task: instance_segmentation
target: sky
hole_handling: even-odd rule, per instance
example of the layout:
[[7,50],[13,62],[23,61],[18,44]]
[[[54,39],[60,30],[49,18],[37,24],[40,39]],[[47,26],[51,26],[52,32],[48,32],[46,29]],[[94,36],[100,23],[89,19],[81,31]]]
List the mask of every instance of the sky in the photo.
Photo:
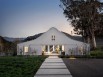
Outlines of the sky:
[[67,19],[63,13],[63,9],[59,7],[60,3],[60,0],[0,0],[0,35],[4,37],[6,36],[7,37],[19,37],[17,38],[31,36],[39,33],[46,32],[49,28],[54,27],[61,31],[65,32],[70,34],[73,28],[72,28],[70,23]]

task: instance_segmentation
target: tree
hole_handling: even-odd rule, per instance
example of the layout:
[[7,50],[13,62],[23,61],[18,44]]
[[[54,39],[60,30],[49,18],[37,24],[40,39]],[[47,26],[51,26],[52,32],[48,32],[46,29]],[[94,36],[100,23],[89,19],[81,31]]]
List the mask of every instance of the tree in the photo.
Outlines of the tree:
[[10,54],[11,55],[15,54],[16,56],[16,44],[12,42],[10,42],[6,40],[1,36],[0,37],[0,48],[1,56],[3,52],[4,53],[7,55]]
[[[85,41],[85,42],[90,43],[91,47],[94,49],[96,48],[95,33],[95,31],[99,31],[100,29],[100,21],[103,22],[102,18],[103,18],[101,15],[101,12],[103,7],[103,3],[98,0],[59,0],[61,1],[63,5],[61,5],[64,11],[64,13],[67,18],[72,20],[71,22],[74,28],[74,32],[75,30],[77,34],[80,34],[84,37]],[[102,27],[103,29],[103,26]]]
[[102,28],[103,24],[103,14],[99,14],[102,16],[100,16],[101,18],[99,22],[99,26],[98,27],[99,29],[95,31],[95,33],[96,37],[100,37],[103,38],[103,26]]

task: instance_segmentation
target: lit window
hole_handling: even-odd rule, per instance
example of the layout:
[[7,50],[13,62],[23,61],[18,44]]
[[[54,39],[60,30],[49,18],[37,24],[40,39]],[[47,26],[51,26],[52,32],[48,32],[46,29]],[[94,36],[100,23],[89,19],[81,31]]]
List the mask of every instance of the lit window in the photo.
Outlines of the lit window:
[[28,47],[24,47],[24,52],[28,52]]

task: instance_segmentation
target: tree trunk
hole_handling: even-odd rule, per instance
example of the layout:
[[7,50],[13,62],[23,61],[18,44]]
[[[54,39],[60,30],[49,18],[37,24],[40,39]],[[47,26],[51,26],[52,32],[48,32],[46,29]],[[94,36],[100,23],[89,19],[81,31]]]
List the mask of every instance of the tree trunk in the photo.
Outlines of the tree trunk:
[[91,38],[92,48],[95,49],[96,47],[96,43],[95,36],[92,34]]
[[96,43],[94,31],[92,27],[89,27],[90,35],[89,34],[90,39],[90,43],[91,49],[95,49],[96,47]]
[[96,43],[95,36],[92,36],[92,46],[94,50],[96,47]]

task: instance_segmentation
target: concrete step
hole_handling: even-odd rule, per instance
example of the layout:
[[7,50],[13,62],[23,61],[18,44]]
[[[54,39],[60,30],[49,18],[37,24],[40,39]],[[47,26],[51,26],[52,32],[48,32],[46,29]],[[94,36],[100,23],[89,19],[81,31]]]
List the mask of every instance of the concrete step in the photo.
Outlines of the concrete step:
[[66,69],[67,67],[63,65],[54,66],[56,65],[52,66],[46,65],[48,66],[43,65],[45,66],[41,66],[40,69],[52,69],[50,68],[54,69],[52,68],[59,69]]
[[39,69],[36,74],[37,75],[46,75],[44,74],[49,75],[63,75],[61,74],[66,75],[70,75],[70,73],[68,69]]
[[33,76],[36,77],[72,77],[72,75],[35,75],[37,76]]
[[50,66],[54,65],[52,66],[56,65],[54,66],[64,65],[65,67],[65,64],[63,63],[48,63],[44,62],[42,65],[44,66],[45,64],[45,66],[50,65],[48,66],[52,65]]

